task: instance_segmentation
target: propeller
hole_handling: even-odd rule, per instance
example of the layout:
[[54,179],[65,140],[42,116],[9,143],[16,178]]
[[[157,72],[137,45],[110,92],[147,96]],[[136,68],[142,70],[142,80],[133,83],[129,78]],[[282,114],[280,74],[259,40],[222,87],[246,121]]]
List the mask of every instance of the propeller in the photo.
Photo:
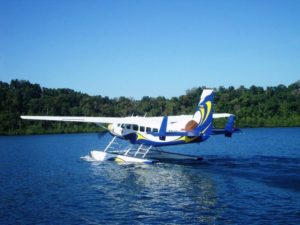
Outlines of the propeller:
[[98,125],[105,130],[102,131],[97,133],[98,138],[100,139],[108,133],[109,131],[108,127],[105,126],[101,124],[98,124]]
[[103,132],[98,132],[97,135],[98,138],[100,139],[108,133],[108,131],[101,131]]

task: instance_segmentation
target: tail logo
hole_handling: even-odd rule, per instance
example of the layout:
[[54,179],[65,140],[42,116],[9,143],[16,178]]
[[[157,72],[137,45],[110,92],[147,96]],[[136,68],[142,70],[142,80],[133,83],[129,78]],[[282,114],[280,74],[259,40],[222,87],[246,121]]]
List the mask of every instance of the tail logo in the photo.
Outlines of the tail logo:
[[199,110],[201,115],[201,120],[199,122],[200,125],[204,124],[207,120],[211,112],[211,109],[212,105],[211,101],[207,101],[205,104],[205,107],[202,105],[199,106]]

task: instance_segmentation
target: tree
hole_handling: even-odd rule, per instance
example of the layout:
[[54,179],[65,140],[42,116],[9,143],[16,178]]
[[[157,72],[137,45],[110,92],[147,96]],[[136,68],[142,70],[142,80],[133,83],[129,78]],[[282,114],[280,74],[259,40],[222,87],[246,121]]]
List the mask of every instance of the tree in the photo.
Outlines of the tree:
[[[21,114],[43,115],[84,116],[123,116],[140,115],[155,116],[189,114],[193,114],[198,103],[200,95],[205,87],[197,87],[187,90],[185,95],[168,99],[162,96],[155,98],[146,96],[139,100],[123,97],[112,99],[106,96],[92,96],[69,89],[56,89],[42,88],[37,84],[33,84],[28,81],[16,80],[12,80],[10,84],[0,81],[0,134],[20,134],[43,133],[56,133],[90,131],[96,131],[100,128],[93,124],[59,123],[24,121],[19,118]],[[228,88],[222,87],[215,89],[215,103],[214,108],[215,112],[228,112],[237,115],[237,126],[244,127],[257,127],[266,126],[270,127],[279,126],[300,126],[300,80],[288,86],[280,85],[273,87],[267,87],[266,89],[252,85],[249,89],[242,86],[236,89],[232,85]],[[224,126],[226,120],[215,121],[214,125],[219,126]]]

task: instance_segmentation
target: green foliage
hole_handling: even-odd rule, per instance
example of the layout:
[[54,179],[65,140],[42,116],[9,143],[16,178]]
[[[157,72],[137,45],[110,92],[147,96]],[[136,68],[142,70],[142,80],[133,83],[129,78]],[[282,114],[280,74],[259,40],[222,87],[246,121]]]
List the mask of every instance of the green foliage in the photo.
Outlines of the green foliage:
[[[187,90],[186,94],[181,96],[168,99],[164,97],[159,97],[155,98],[146,96],[139,100],[135,100],[131,98],[122,97],[111,99],[105,96],[91,96],[68,89],[53,89],[43,88],[37,84],[33,84],[28,81],[18,80],[12,80],[10,84],[0,81],[0,134],[4,135],[25,134],[58,133],[101,131],[101,128],[93,124],[26,121],[20,119],[20,115],[45,115],[68,116],[122,116],[141,115],[154,116],[188,114],[193,114],[204,86]],[[276,87],[268,87],[265,89],[261,87],[253,86],[246,88],[242,86],[236,89],[233,87],[226,88],[220,87],[216,89],[215,100],[215,112],[226,112],[235,114],[237,117],[237,127],[266,127],[289,126],[300,126],[300,80],[288,86],[280,85]],[[227,120],[214,120],[214,125],[218,127],[223,127]]]

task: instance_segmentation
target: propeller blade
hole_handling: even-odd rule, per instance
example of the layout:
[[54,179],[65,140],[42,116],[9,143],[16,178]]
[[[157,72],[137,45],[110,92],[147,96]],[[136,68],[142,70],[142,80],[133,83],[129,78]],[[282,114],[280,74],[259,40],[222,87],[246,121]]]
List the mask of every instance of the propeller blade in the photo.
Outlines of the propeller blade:
[[108,131],[101,131],[103,132],[98,132],[97,135],[98,138],[100,139],[108,133]]

